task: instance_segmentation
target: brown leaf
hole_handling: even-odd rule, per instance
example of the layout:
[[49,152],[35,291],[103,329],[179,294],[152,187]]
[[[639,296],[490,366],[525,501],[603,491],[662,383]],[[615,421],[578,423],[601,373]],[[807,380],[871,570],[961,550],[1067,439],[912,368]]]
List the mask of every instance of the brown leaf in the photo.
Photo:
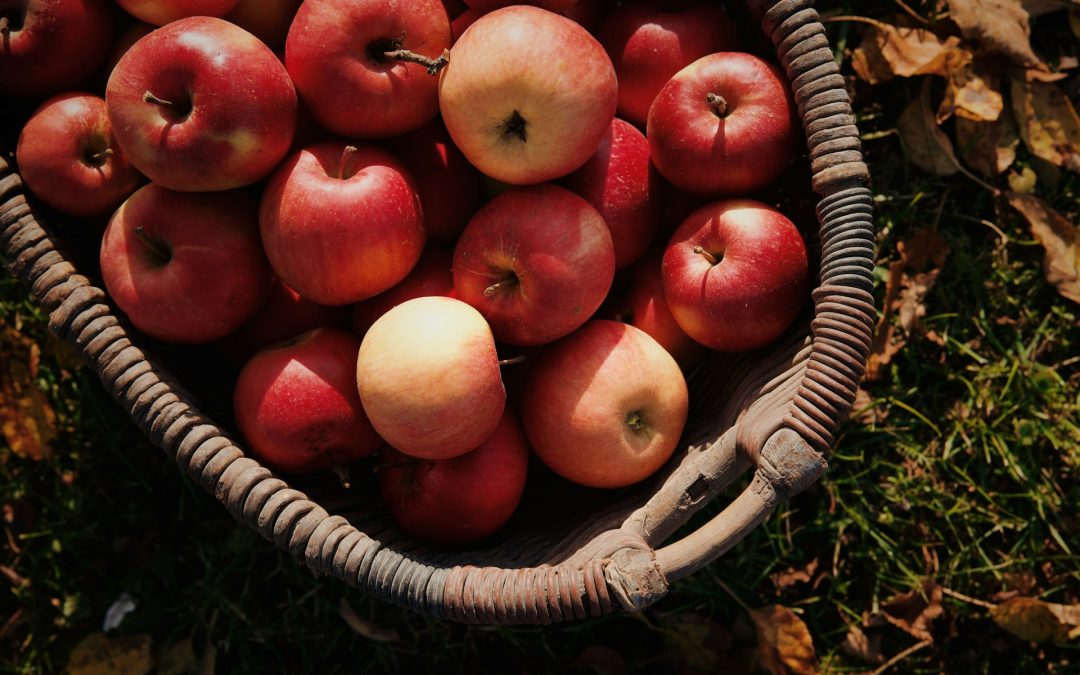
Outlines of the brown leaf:
[[940,124],[953,115],[975,121],[994,121],[999,118],[1003,109],[1003,98],[999,91],[998,77],[967,49],[953,49],[948,52],[945,63],[947,81],[945,94],[936,116],[936,121]]
[[884,405],[876,405],[876,399],[872,396],[863,388],[858,388],[850,413],[851,417],[864,424],[877,424],[886,420],[889,415],[889,408]]
[[1020,136],[1031,153],[1057,166],[1080,172],[1080,117],[1070,101],[1057,85],[1026,79],[1012,78],[1011,93],[1013,110],[1019,129]]
[[923,84],[921,95],[909,103],[901,113],[897,121],[897,130],[903,143],[906,156],[914,164],[925,171],[944,176],[955,174],[959,169],[951,141],[938,125],[930,103],[930,80],[926,79]]
[[925,581],[922,588],[895,596],[880,607],[885,619],[921,641],[932,641],[933,638],[929,630],[933,621],[944,614],[942,603],[943,593],[939,585],[932,581]]
[[897,246],[901,259],[905,266],[917,271],[922,271],[929,267],[942,268],[951,249],[946,241],[935,228],[927,227],[922,227],[908,240],[899,242]]
[[886,282],[885,300],[883,304],[884,310],[876,325],[864,378],[867,382],[873,382],[880,378],[884,366],[888,365],[892,357],[902,349],[905,343],[903,339],[895,335],[895,327],[891,320],[895,303],[900,291],[904,265],[903,261],[894,261],[889,268],[889,276]]
[[77,644],[70,656],[67,672],[71,675],[143,675],[153,669],[153,660],[151,650],[151,637],[145,634],[120,636],[111,638],[102,633],[92,633]]
[[858,76],[871,84],[878,84],[896,76],[905,77],[926,74],[944,75],[945,58],[948,51],[959,44],[959,39],[952,35],[943,40],[930,31],[922,28],[901,27],[874,21],[852,56],[852,65]]
[[798,583],[810,583],[813,579],[819,564],[818,559],[812,559],[805,567],[797,569],[793,567],[789,567],[783,571],[770,574],[769,576],[774,585],[777,595],[780,595],[782,591]]
[[38,345],[29,338],[0,322],[0,362],[5,366],[0,371],[0,428],[9,447],[16,455],[36,460],[46,459],[52,455],[52,444],[58,436],[56,415],[44,392],[35,383],[40,352]]
[[778,605],[770,605],[749,611],[756,630],[758,639],[757,659],[760,665],[773,675],[796,675],[815,674],[819,672],[811,635],[805,624],[788,608]]
[[1037,643],[1052,642],[1063,642],[1080,636],[1080,605],[1066,605],[1047,603],[1031,597],[1015,597],[990,609],[990,615],[998,626],[1024,640]]
[[869,637],[857,624],[851,624],[845,639],[840,648],[846,655],[870,664],[878,664],[883,663],[885,659],[881,652],[882,635],[878,632]]
[[1029,68],[1045,68],[1031,48],[1029,17],[1019,0],[948,0],[951,18],[959,27],[965,39],[977,41],[988,50],[1003,54],[1018,65]]
[[339,601],[339,614],[353,631],[364,637],[377,642],[395,642],[399,640],[399,632],[395,629],[382,627],[360,618],[344,597]]
[[978,122],[962,117],[956,117],[957,148],[961,158],[971,167],[984,176],[991,178],[1007,170],[1016,160],[1016,149],[1020,141],[1016,128],[1015,118],[1011,115],[1002,115],[994,122]]
[[1008,192],[1006,196],[1010,205],[1022,214],[1027,221],[1035,238],[1043,245],[1045,252],[1043,263],[1044,274],[1048,282],[1057,288],[1061,295],[1080,304],[1080,228],[1049,207],[1043,200],[1035,196]]
[[703,672],[716,672],[719,663],[725,659],[733,643],[733,637],[726,629],[702,616],[691,613],[680,613],[666,619],[662,627],[665,643],[677,653],[681,662],[695,670]]
[[897,313],[900,326],[906,334],[910,334],[917,325],[920,319],[926,314],[925,297],[933,287],[940,270],[935,269],[928,272],[916,274],[910,277],[905,276],[905,282],[898,298],[899,305]]

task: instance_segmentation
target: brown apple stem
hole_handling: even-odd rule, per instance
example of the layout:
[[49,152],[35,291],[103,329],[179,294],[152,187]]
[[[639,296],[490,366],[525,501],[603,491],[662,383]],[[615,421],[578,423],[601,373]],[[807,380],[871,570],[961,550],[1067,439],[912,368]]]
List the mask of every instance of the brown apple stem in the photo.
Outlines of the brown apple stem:
[[522,354],[517,356],[506,359],[499,360],[498,363],[500,366],[504,366],[511,365],[523,362],[526,360],[526,356]]
[[351,485],[348,468],[344,466],[332,466],[331,469],[338,478],[342,488],[347,490],[351,488]]
[[397,49],[384,52],[385,58],[414,63],[425,66],[429,75],[437,75],[440,70],[448,64],[449,60],[449,50],[444,50],[442,54],[435,60],[405,49]]
[[158,243],[152,240],[146,235],[142,226],[138,226],[134,228],[134,236],[152,253],[163,261],[168,261],[171,257],[170,252]]
[[346,145],[343,151],[339,164],[337,179],[344,179],[347,173],[347,167],[348,163],[352,157],[359,149],[353,145]]
[[7,37],[10,32],[10,19],[5,16],[0,18],[0,35]]
[[728,114],[728,105],[725,99],[722,96],[709,92],[706,97],[707,102],[717,116],[723,118]]
[[98,152],[89,155],[90,160],[99,166],[105,163],[106,160],[114,154],[113,148],[106,148]]
[[693,249],[693,253],[700,255],[710,262],[710,264],[715,265],[721,261],[716,256],[702,248],[701,246],[695,246]]
[[144,92],[143,98],[144,102],[153,103],[159,105],[168,106],[173,107],[174,103],[170,101],[162,99],[156,96],[148,90]]

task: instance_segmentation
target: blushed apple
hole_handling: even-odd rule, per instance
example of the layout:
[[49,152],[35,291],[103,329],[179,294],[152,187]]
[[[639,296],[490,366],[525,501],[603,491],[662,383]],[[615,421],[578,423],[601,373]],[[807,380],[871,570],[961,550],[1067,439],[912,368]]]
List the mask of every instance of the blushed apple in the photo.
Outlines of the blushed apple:
[[297,11],[303,0],[240,0],[236,5],[224,18],[255,35],[274,51],[278,51],[284,48],[287,34]]
[[158,26],[162,26],[168,23],[184,18],[198,16],[223,17],[231,11],[237,4],[239,0],[115,0],[123,9],[139,20]]
[[279,278],[275,282],[267,300],[251,318],[219,344],[226,353],[243,361],[255,353],[270,346],[293,338],[303,333],[320,328],[330,328],[345,329],[349,322],[349,311],[347,307],[321,305],[304,299]]
[[362,337],[376,320],[395,306],[412,299],[420,297],[439,296],[451,297],[453,293],[453,276],[451,270],[452,258],[450,253],[439,249],[428,248],[423,251],[417,264],[405,279],[385,292],[354,305],[352,309],[352,329],[355,334]]

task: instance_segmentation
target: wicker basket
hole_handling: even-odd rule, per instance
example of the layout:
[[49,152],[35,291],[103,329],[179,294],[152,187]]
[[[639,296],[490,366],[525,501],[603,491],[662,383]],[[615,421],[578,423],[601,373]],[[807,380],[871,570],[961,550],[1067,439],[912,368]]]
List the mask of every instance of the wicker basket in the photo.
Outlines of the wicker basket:
[[[78,271],[38,219],[11,164],[0,157],[0,240],[12,273],[28,283],[33,296],[49,314],[51,331],[70,342],[100,376],[102,382],[150,438],[242,522],[286,550],[318,574],[332,575],[377,597],[425,613],[460,621],[506,624],[556,622],[642,608],[664,597],[671,583],[713,561],[768,517],[780,501],[811,485],[826,469],[824,453],[833,441],[833,432],[850,407],[865,365],[875,313],[872,294],[873,230],[868,175],[847,93],[812,0],[749,0],[750,9],[772,40],[791,81],[808,143],[812,187],[819,196],[820,283],[813,293],[813,313],[767,352],[733,360],[717,357],[691,377],[692,401],[697,401],[682,449],[656,478],[625,492],[590,494],[574,508],[588,508],[577,520],[542,504],[514,520],[505,533],[471,550],[441,551],[425,548],[399,534],[368,495],[344,490],[328,481],[290,485],[251,458],[218,426],[198,410],[185,390],[136,343],[139,339],[115,313],[104,292]],[[746,489],[716,516],[678,541],[665,543],[696,511],[752,466],[755,471]]]

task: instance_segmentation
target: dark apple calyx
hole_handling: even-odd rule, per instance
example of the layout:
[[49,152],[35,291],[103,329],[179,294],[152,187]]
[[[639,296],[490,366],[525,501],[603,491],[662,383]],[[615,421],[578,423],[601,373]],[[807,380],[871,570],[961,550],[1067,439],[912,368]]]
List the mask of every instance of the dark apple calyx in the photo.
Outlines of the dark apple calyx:
[[637,434],[642,435],[647,431],[648,426],[643,416],[640,411],[635,410],[630,412],[626,417],[625,422],[630,429]]
[[730,112],[727,101],[720,95],[711,92],[706,95],[706,101],[715,114],[719,117],[722,118],[726,117]]
[[100,168],[107,162],[108,158],[112,156],[115,152],[109,146],[99,150],[92,148],[87,149],[83,156],[84,163],[93,168]]
[[518,277],[512,270],[499,270],[503,275],[495,282],[484,289],[484,296],[488,298],[492,298],[498,293],[508,294],[514,292],[521,283]]
[[156,260],[162,265],[168,264],[172,257],[172,253],[170,249],[161,242],[152,240],[146,235],[142,226],[136,226],[133,231],[134,235],[147,249]]
[[526,119],[515,109],[508,118],[506,118],[500,126],[504,140],[511,140],[515,139],[523,143],[527,141],[527,135],[526,131],[528,123]]
[[352,177],[348,172],[348,163],[353,156],[359,149],[353,145],[346,145],[343,151],[339,164],[337,175],[337,179],[342,180]]
[[720,263],[723,258],[723,254],[714,254],[706,250],[700,246],[695,246],[693,249],[693,253],[700,255],[706,259],[710,264],[714,266]]

